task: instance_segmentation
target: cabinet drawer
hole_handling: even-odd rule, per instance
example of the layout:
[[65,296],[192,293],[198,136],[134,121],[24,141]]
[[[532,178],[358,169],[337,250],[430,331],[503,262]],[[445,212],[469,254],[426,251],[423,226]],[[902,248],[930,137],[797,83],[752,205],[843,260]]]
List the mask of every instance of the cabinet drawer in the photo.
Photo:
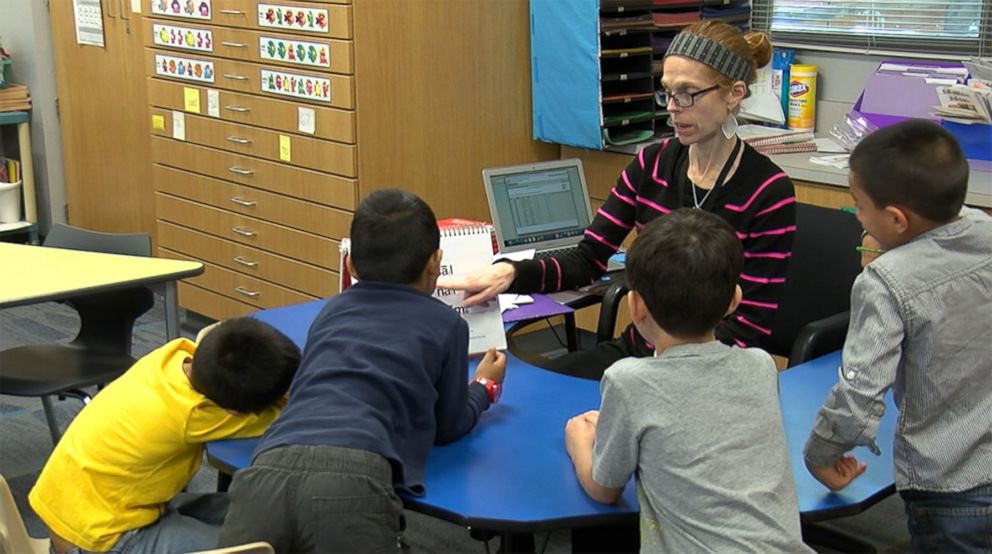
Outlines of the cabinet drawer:
[[[214,23],[220,25],[289,32],[323,35],[335,38],[352,39],[352,7],[345,5],[323,5],[307,2],[298,2],[279,0],[264,2],[250,3],[246,10],[245,0],[214,0]],[[281,19],[277,20],[276,14],[282,15]]]
[[[213,101],[211,97],[216,94],[216,117],[223,120],[249,124],[292,133],[305,133],[320,138],[351,144],[356,143],[356,129],[355,112],[268,98],[157,79],[149,78],[146,83],[150,105],[176,110],[181,110],[212,115],[209,106]],[[312,111],[313,133],[301,131],[300,123],[303,113],[310,117]],[[194,106],[195,110],[186,109]]]
[[354,109],[353,77],[335,74],[309,72],[295,68],[285,68],[204,56],[199,54],[146,49],[148,57],[147,68],[149,76],[241,92],[253,93],[347,109]]
[[353,75],[352,42],[345,40],[337,40],[314,36],[304,37],[264,31],[253,31],[223,27],[212,27],[182,22],[145,19],[146,46],[200,55],[208,55],[243,61],[280,65],[314,71],[325,71]]
[[[357,147],[303,136],[286,134],[255,127],[189,114],[183,114],[185,141],[238,153],[350,177],[357,177]],[[164,125],[152,125],[152,133],[165,137],[173,137],[173,112],[159,108],[150,108],[153,119],[157,116]]]
[[189,173],[153,163],[152,172],[155,190],[241,214],[284,225],[331,238],[348,237],[352,213],[232,183]]
[[327,268],[338,269],[339,259],[339,243],[334,240],[291,229],[281,225],[265,222],[255,218],[237,214],[161,193],[156,193],[156,214],[159,219],[190,227],[228,240]]
[[[216,320],[221,320],[244,316],[248,316],[258,309],[254,306],[236,301],[199,287],[180,282],[178,288],[178,297],[180,306],[203,316]],[[168,252],[162,249],[163,253]]]
[[353,211],[356,205],[356,180],[350,179],[267,161],[152,135],[151,140],[152,161],[163,165],[232,181],[268,191],[280,193]]
[[254,248],[232,242],[164,221],[157,221],[158,242],[161,247],[216,265],[289,288],[308,295],[323,297],[336,294],[338,286],[338,274],[334,272]]
[[213,0],[211,5],[201,2],[166,0],[147,0],[150,16],[234,27],[273,30],[346,39],[352,38],[352,22],[351,7],[345,2],[336,2],[332,0],[325,4],[314,1],[300,2],[277,0],[266,2],[246,2],[242,0]]
[[[251,305],[256,308],[264,309],[310,301],[316,298],[264,281],[219,267],[205,262],[205,272],[190,281],[190,283],[216,293]],[[190,260],[194,259],[179,253],[171,253],[176,257]]]

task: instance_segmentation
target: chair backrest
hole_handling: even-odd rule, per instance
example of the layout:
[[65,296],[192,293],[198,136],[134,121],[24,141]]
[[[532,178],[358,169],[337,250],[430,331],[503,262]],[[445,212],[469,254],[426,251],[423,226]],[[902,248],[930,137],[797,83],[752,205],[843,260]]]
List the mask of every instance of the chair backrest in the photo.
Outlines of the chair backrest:
[[796,217],[796,231],[783,292],[772,330],[772,338],[764,345],[770,353],[788,357],[798,332],[808,323],[848,310],[850,306],[850,293],[854,280],[860,272],[860,255],[855,249],[860,243],[861,227],[854,215],[845,211],[806,204],[797,204]]
[[192,554],[274,554],[274,549],[268,542],[255,542],[241,545],[191,553]]
[[4,477],[0,474],[0,554],[13,553],[28,553],[26,554],[48,552],[48,540],[34,539],[29,537],[23,520],[20,514],[8,484]]
[[63,224],[56,223],[51,228],[44,241],[44,246],[86,251],[142,256],[151,256],[151,240],[149,235],[145,233],[109,233],[87,230]]
[[[154,305],[154,294],[148,287],[137,287],[130,289],[97,293],[72,299],[66,302],[80,314],[81,324],[79,332],[71,343],[95,350],[130,354],[135,320]],[[44,246],[105,253],[144,256],[151,256],[151,239],[147,233],[108,233],[92,231],[62,224],[54,224],[44,240]]]

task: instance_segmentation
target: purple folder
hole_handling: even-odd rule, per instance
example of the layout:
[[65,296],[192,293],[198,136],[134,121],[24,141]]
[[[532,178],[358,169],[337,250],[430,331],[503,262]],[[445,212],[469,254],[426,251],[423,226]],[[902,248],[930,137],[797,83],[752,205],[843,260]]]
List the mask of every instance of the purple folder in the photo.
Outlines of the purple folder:
[[[862,115],[880,128],[913,118],[929,119],[939,123],[939,119],[931,114],[934,106],[940,104],[936,91],[937,84],[929,84],[921,77],[903,75],[899,73],[889,73],[876,70],[868,79],[861,94],[853,106],[853,115]],[[962,67],[958,62],[915,61],[905,60],[885,60],[881,63],[890,63],[914,67]]]
[[521,305],[514,309],[509,309],[502,313],[503,323],[508,323],[532,319],[540,319],[553,316],[566,314],[574,312],[573,308],[561,304],[542,294],[531,294],[530,296],[534,299],[534,303]]

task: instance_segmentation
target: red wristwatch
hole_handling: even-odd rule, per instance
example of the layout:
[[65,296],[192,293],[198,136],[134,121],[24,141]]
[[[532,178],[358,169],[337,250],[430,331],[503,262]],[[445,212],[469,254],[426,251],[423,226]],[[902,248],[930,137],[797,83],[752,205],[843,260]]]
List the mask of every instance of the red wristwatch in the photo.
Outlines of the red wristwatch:
[[476,377],[475,382],[482,384],[486,390],[491,404],[497,404],[500,398],[502,387],[500,383],[485,377]]

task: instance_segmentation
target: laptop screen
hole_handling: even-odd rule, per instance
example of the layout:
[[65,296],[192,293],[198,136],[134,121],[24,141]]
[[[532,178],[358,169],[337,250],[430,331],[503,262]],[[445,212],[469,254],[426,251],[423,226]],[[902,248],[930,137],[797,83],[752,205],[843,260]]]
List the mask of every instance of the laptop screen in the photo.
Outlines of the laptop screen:
[[502,168],[488,169],[483,172],[493,222],[496,229],[501,251],[509,252],[530,248],[541,250],[575,245],[581,240],[584,231],[590,222],[590,206],[580,160],[562,160]]

